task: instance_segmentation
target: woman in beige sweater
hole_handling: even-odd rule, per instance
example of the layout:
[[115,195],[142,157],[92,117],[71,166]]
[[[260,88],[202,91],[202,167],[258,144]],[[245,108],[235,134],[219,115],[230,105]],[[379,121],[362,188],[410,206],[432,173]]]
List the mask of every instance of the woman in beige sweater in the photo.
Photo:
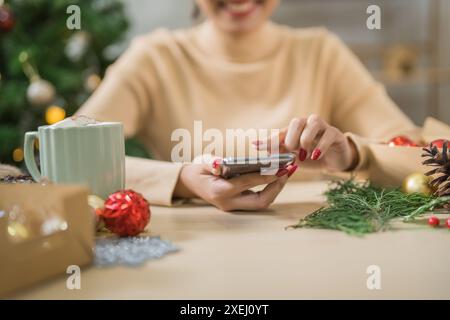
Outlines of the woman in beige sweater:
[[[386,139],[414,129],[414,125],[394,104],[352,53],[336,36],[321,28],[293,29],[271,23],[269,19],[279,0],[197,0],[197,4],[206,18],[202,24],[190,29],[175,31],[160,30],[137,38],[116,63],[110,67],[102,84],[78,113],[102,120],[123,122],[126,136],[138,136],[157,160],[127,158],[127,186],[141,192],[154,204],[171,205],[176,198],[199,197],[223,210],[252,210],[266,208],[273,201],[296,168],[318,167],[335,171],[359,170],[366,166],[365,139]],[[223,132],[227,129],[262,129],[285,128],[280,134],[283,150],[298,153],[297,164],[281,170],[275,175],[250,174],[226,180],[214,175],[210,164],[172,163],[171,154],[175,144],[172,134],[176,129],[185,128],[194,135],[194,122],[201,120],[203,130],[214,128]],[[248,191],[253,187],[268,184],[261,192]],[[267,141],[254,142],[262,150]]]

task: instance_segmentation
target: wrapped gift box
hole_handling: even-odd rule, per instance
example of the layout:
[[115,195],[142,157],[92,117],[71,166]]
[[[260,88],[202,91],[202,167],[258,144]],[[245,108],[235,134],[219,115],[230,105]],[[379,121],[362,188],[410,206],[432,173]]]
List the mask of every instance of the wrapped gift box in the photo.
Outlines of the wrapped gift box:
[[[370,159],[369,174],[369,178],[374,184],[385,187],[396,187],[400,186],[405,178],[412,173],[424,173],[432,169],[426,166],[422,165],[423,158],[420,156],[424,153],[421,147],[391,147],[386,144],[373,143],[369,145],[369,155]],[[437,139],[446,139],[450,140],[450,127],[447,125],[433,118],[428,118],[423,125],[421,132],[421,140],[427,144]]]
[[5,296],[17,290],[57,275],[66,274],[67,268],[71,265],[76,265],[80,267],[90,264],[93,257],[94,235],[94,219],[87,202],[88,188],[73,186],[57,186],[53,185],[43,186],[36,184],[18,184],[16,185],[0,185],[0,296]]

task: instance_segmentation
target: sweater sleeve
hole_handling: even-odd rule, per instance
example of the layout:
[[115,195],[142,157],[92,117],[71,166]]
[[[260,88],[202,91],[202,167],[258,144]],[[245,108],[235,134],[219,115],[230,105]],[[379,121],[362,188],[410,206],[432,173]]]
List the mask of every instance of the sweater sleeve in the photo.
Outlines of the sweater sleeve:
[[367,143],[384,141],[401,134],[407,135],[414,139],[419,137],[419,131],[409,118],[402,112],[388,96],[383,86],[375,81],[368,71],[346,45],[333,34],[326,33],[324,47],[324,55],[329,74],[327,87],[331,98],[330,111],[332,124],[344,132],[356,145],[359,155],[359,162],[356,169],[364,169],[367,165]]
[[[151,115],[152,108],[151,94],[154,83],[154,76],[152,72],[151,45],[146,38],[136,38],[130,47],[107,71],[104,79],[95,92],[82,107],[78,110],[77,114],[91,117],[101,121],[115,121],[123,123],[125,137],[131,137],[137,135],[143,127],[148,125],[157,126],[157,123],[152,122]],[[152,204],[163,205],[173,205],[172,196],[182,165],[177,163],[126,157],[126,186],[143,194]]]

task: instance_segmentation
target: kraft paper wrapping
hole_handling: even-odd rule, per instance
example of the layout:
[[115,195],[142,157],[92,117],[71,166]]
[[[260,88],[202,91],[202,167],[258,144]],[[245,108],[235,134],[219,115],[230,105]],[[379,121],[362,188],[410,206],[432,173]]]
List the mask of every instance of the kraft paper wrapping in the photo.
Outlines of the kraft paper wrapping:
[[17,290],[58,275],[66,274],[67,268],[71,265],[84,266],[92,262],[94,241],[94,220],[87,203],[88,189],[84,187],[53,185],[43,186],[36,184],[6,185],[0,185],[0,297],[12,294]]
[[[385,144],[372,143],[368,145],[369,153],[369,168],[368,172],[370,180],[377,185],[385,187],[397,187],[401,185],[403,181],[409,174],[416,173],[424,173],[430,169],[422,164],[423,159],[421,155],[423,152],[422,147],[391,147]],[[450,139],[450,126],[433,118],[427,118],[421,130],[421,137],[423,142],[427,144],[437,139]]]

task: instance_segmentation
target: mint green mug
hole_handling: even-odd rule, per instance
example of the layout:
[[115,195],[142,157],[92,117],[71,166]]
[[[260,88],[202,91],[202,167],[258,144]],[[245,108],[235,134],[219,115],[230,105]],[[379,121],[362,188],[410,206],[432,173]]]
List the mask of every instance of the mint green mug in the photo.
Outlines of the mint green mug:
[[[43,176],[56,183],[71,184],[83,184],[90,187],[92,193],[103,198],[116,191],[124,188],[125,180],[125,153],[123,128],[121,123],[103,122],[79,127],[62,127],[40,126],[37,132],[29,132],[25,133],[24,150],[25,165],[35,181],[40,181]],[[36,164],[34,154],[34,141],[39,138],[40,173]]]

